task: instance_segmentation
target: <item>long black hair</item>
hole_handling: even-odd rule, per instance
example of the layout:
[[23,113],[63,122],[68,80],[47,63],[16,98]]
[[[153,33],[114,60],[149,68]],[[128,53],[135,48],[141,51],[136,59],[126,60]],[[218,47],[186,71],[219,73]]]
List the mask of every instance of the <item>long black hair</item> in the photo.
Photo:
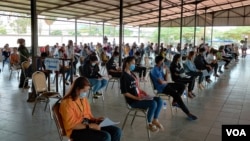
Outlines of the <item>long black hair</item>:
[[78,94],[77,96],[76,91],[82,89],[86,86],[91,86],[91,85],[87,78],[85,77],[78,77],[73,83],[70,89],[64,98],[68,98],[71,97],[74,102],[77,98],[78,96]]
[[178,60],[181,56],[180,54],[176,54],[173,58],[173,61],[172,62],[176,64]]
[[125,58],[123,62],[123,68],[122,66],[123,73],[125,71],[126,65],[126,64],[131,62],[131,61],[135,60],[135,57],[133,56],[129,56]]

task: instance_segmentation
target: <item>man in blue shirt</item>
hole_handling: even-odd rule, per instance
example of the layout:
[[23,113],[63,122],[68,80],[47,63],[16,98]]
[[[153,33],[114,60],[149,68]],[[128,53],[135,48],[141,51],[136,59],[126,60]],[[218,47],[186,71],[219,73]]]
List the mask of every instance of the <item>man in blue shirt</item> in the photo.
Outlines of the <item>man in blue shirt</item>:
[[153,84],[157,90],[158,93],[163,93],[167,95],[171,95],[173,98],[172,106],[179,106],[183,111],[183,112],[187,114],[189,120],[196,120],[197,118],[197,117],[191,114],[186,106],[182,100],[181,95],[182,95],[185,88],[185,85],[181,83],[169,83],[167,80],[167,76],[169,75],[163,73],[163,69],[162,64],[163,66],[164,58],[161,56],[157,56],[155,59],[155,63],[156,63],[155,67],[151,70],[150,75],[151,80],[152,78]]

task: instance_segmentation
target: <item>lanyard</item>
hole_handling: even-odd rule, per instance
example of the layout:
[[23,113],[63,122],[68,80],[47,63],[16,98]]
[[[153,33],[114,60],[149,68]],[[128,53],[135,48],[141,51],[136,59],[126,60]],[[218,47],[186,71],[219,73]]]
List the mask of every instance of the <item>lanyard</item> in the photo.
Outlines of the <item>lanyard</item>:
[[81,109],[77,102],[75,102],[79,109],[81,113],[84,111],[84,108],[83,104],[81,99],[80,98],[81,105],[83,109],[83,110]]

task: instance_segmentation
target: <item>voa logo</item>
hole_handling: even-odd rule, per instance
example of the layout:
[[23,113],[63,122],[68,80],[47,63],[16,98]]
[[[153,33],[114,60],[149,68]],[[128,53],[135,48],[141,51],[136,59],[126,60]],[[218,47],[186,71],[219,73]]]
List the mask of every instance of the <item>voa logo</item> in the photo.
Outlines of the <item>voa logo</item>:
[[240,129],[226,129],[226,131],[228,136],[234,135],[232,136],[246,136],[246,133],[244,129],[238,130]]

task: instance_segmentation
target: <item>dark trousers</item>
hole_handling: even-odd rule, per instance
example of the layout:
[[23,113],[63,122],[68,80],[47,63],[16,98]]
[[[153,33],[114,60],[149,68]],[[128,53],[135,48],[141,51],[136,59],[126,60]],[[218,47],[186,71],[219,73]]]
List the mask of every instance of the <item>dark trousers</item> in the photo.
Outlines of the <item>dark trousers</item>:
[[136,66],[134,72],[138,72],[139,74],[139,78],[143,77],[142,76],[142,74],[144,78],[146,75],[146,67]]
[[203,79],[204,81],[203,73],[202,72],[198,72],[190,71],[191,72],[187,72],[186,74],[195,78],[199,76],[199,81],[198,82],[199,84],[202,83]]
[[114,77],[120,78],[122,74],[122,72],[109,72],[109,76],[110,74],[113,78]]
[[173,80],[178,83],[188,84],[188,92],[192,92],[193,88],[194,90],[195,81],[195,77],[192,77],[188,78],[180,78],[176,80]]
[[73,130],[70,138],[74,140],[72,141],[120,141],[121,136],[122,132],[121,129],[115,126],[109,126],[105,127],[102,127],[100,131],[98,130],[89,129]]
[[211,63],[211,65],[210,63],[211,67],[215,68],[214,69],[214,74],[217,74],[218,67],[218,63]]
[[168,83],[166,87],[164,88],[163,93],[166,94],[171,95],[173,98],[173,102],[177,102],[180,107],[183,111],[184,113],[188,114],[190,113],[188,109],[184,103],[181,97],[181,94],[182,96],[184,89],[185,91],[185,85],[181,83]]
[[32,65],[30,65],[25,71],[25,73],[22,69],[19,83],[19,87],[23,87],[23,83],[25,88],[27,85],[28,87],[28,82],[26,81],[27,82],[23,82],[25,81],[25,77],[24,72],[26,75],[26,77],[31,77],[33,72],[32,67]]

